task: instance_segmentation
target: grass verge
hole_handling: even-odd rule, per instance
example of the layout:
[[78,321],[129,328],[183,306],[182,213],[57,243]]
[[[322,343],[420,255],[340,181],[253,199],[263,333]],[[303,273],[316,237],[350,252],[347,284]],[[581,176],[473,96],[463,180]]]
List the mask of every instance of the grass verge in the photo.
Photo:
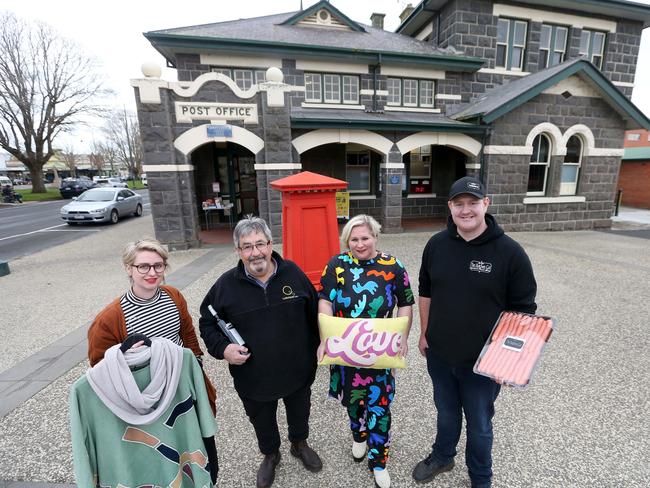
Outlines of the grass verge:
[[58,200],[62,199],[58,188],[47,188],[47,193],[32,193],[32,189],[20,189],[14,190],[22,196],[23,202],[38,201]]

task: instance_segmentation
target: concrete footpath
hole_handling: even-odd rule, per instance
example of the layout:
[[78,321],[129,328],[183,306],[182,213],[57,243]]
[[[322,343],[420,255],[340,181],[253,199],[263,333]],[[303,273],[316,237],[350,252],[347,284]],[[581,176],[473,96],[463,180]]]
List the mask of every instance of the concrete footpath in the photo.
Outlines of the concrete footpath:
[[[650,369],[648,286],[650,240],[641,237],[650,229],[649,223],[617,220],[615,232],[512,233],[530,255],[537,276],[539,312],[556,318],[558,323],[532,385],[523,390],[503,389],[496,406],[494,456],[494,487],[645,487],[650,476],[647,454],[650,450],[648,410],[650,406]],[[0,346],[0,488],[74,486],[67,412],[69,386],[87,370],[85,332],[95,314],[129,285],[119,260],[121,248],[127,241],[153,234],[150,217],[126,221],[104,232],[11,262],[11,274],[0,279],[0,332],[4,340]],[[310,443],[318,450],[325,464],[322,473],[309,474],[289,452],[285,441],[274,487],[326,487],[373,486],[372,478],[362,464],[352,463],[345,411],[326,397],[328,374],[320,367],[313,389]],[[431,387],[423,358],[417,352],[418,321],[416,310],[407,369],[398,372],[396,394],[393,406],[393,437],[389,467],[394,487],[415,486],[409,475],[415,463],[428,454],[436,429]],[[254,486],[256,470],[261,459],[252,429],[234,392],[226,364],[207,357],[205,366],[218,391],[218,445],[221,469],[219,487]],[[172,253],[168,282],[182,289],[196,324],[199,304],[215,279],[237,262],[231,246]],[[409,270],[415,292],[421,252],[429,236],[429,232],[381,236],[379,248],[396,254]],[[455,470],[440,476],[430,487],[469,487],[462,436]],[[279,412],[283,439],[287,439],[283,407]]]

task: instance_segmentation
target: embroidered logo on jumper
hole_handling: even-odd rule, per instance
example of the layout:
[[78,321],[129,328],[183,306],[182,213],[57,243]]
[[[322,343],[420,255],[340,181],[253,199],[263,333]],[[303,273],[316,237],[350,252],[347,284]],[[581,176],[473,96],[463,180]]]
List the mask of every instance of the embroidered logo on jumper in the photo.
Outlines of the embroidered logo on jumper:
[[490,273],[492,270],[492,263],[485,262],[481,261],[476,261],[474,260],[470,262],[469,270],[472,271],[482,273]]
[[299,297],[295,294],[293,290],[290,285],[286,285],[282,287],[282,292],[284,296],[281,300],[294,299]]

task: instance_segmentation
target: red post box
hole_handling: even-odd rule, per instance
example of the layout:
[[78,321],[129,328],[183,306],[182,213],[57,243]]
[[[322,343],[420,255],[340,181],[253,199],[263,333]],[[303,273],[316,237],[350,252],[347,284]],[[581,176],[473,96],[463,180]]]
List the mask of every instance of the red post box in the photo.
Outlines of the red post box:
[[282,224],[283,256],[293,261],[302,269],[313,284],[318,288],[323,269],[329,258],[340,252],[335,195],[336,190],[347,188],[347,182],[310,172],[305,171],[272,182],[270,186],[282,192]]

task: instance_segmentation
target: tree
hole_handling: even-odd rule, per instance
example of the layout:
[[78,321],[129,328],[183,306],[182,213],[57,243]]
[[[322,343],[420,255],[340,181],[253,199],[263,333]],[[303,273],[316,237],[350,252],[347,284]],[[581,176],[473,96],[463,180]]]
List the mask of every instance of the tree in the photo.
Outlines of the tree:
[[46,192],[42,176],[42,168],[54,153],[53,142],[60,133],[69,130],[82,120],[83,116],[95,113],[97,108],[93,103],[96,98],[107,93],[102,87],[102,82],[94,67],[94,61],[85,55],[73,42],[62,37],[48,25],[41,23],[28,23],[7,12],[0,15],[0,117],[0,147],[21,161],[30,171],[34,193]]
[[77,162],[78,158],[74,151],[73,145],[68,145],[61,153],[62,160],[66,167],[70,172],[70,176],[76,177]]
[[118,159],[116,151],[112,144],[104,141],[100,142],[93,142],[92,152],[90,156],[92,167],[102,174],[105,172],[107,166],[111,167],[109,173],[112,175],[116,174],[115,169],[115,165],[118,164]]
[[112,146],[119,161],[126,167],[128,171],[134,178],[138,178],[141,172],[142,162],[142,150],[138,120],[134,114],[123,109],[110,112],[106,119],[104,130],[108,145]]

